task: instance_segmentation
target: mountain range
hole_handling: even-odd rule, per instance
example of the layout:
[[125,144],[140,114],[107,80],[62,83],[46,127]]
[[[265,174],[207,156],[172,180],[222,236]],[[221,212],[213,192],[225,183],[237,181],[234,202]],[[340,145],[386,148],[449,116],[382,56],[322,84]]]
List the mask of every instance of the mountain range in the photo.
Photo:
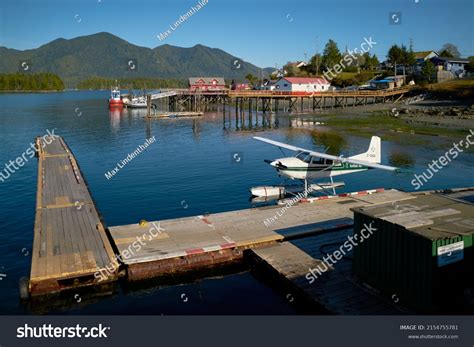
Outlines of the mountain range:
[[[31,72],[51,72],[59,75],[67,87],[72,88],[76,86],[78,82],[92,77],[119,78],[132,78],[136,77],[185,79],[189,77],[204,76],[216,76],[220,77],[242,79],[249,73],[260,78],[261,68],[244,61],[220,49],[207,47],[199,44],[189,48],[178,47],[165,44],[154,48],[140,47],[109,33],[102,32],[95,34],[69,39],[60,38],[36,48],[23,51],[4,47],[0,47],[0,73]],[[267,68],[263,70],[265,77],[271,69]]]

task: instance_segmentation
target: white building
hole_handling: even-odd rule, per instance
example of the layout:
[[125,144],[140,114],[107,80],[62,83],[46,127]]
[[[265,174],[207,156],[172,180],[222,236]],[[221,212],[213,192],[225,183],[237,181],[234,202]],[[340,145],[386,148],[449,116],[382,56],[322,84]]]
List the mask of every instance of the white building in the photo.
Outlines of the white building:
[[308,93],[317,92],[324,92],[328,91],[330,87],[330,83],[326,79],[317,77],[283,77],[278,80],[275,84],[275,91],[298,92],[304,92]]
[[437,52],[433,51],[424,51],[420,52],[415,52],[413,53],[416,61],[419,64],[421,64],[426,61],[435,57],[438,57],[439,55]]

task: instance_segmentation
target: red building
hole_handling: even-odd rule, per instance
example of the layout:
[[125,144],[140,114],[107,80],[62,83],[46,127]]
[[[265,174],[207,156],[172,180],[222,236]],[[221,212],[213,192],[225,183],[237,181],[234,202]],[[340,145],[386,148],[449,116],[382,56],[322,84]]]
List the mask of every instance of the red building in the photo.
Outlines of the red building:
[[189,89],[192,90],[213,91],[226,89],[225,88],[225,83],[224,78],[220,77],[196,77],[192,78],[189,78]]

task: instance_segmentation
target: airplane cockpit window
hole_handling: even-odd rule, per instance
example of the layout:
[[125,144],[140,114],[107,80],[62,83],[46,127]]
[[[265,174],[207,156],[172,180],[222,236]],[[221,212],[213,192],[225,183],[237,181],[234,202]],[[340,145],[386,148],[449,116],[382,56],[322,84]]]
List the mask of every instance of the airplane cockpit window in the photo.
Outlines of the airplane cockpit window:
[[297,154],[296,157],[297,158],[307,163],[310,163],[311,159],[311,155],[309,153],[305,152],[301,152]]
[[300,152],[296,155],[296,159],[297,158],[301,160],[303,160],[307,155],[308,154],[304,152]]

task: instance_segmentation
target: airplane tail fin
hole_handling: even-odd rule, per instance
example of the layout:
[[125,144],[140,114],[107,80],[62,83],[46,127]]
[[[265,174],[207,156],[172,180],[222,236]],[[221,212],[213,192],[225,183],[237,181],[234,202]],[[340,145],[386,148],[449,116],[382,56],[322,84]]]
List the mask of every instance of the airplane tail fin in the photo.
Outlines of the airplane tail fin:
[[366,161],[372,163],[381,163],[381,138],[377,136],[372,136],[369,146],[368,150],[365,152],[351,157],[349,158],[354,159]]

